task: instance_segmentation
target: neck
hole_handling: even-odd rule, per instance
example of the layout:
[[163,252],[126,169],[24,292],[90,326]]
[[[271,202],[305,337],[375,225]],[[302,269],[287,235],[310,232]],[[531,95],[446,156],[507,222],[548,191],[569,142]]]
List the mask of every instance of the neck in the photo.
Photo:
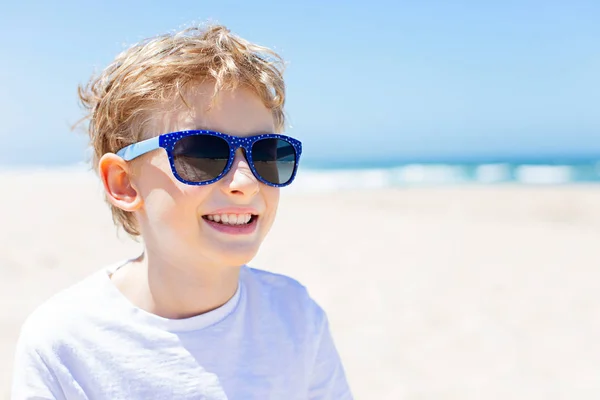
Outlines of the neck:
[[165,318],[174,319],[187,318],[205,313],[220,307],[233,297],[238,287],[240,267],[228,267],[213,265],[196,265],[179,261],[170,262],[163,258],[146,250],[142,255],[117,271],[112,278],[115,284],[134,305],[149,312]]

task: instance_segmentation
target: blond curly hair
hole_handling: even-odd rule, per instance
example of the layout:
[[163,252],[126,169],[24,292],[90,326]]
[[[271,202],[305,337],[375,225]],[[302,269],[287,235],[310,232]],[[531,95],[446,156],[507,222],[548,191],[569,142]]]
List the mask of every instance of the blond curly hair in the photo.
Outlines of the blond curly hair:
[[[145,130],[154,113],[163,105],[179,97],[185,105],[184,90],[190,86],[208,80],[214,81],[213,102],[220,91],[233,89],[241,85],[252,90],[272,113],[277,131],[281,133],[285,124],[284,110],[285,88],[283,77],[284,63],[280,55],[265,47],[251,43],[233,34],[226,27],[218,25],[187,28],[175,33],[166,34],[147,39],[134,45],[117,56],[113,62],[98,75],[91,78],[87,85],[78,87],[79,98],[87,114],[83,120],[89,121],[86,127],[93,153],[92,164],[97,173],[100,158],[107,153],[116,153],[119,149],[143,139]],[[140,235],[135,216],[110,204],[114,223],[133,237]]]

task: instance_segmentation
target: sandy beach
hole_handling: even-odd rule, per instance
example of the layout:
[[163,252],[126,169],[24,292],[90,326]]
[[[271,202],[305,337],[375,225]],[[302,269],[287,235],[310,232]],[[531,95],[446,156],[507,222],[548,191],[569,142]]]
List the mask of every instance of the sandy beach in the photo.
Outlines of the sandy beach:
[[[486,187],[411,188],[303,194],[283,191],[278,218],[259,254],[250,265],[290,275],[304,284],[328,313],[334,336],[356,398],[369,400],[428,399],[595,399],[600,398],[600,186],[525,187],[498,186]],[[138,254],[140,247],[123,233],[118,237],[96,178],[86,172],[1,172],[0,243],[0,300],[3,311],[0,318],[0,398],[9,398],[14,347],[21,323],[32,310],[52,294],[72,284],[109,263]]]

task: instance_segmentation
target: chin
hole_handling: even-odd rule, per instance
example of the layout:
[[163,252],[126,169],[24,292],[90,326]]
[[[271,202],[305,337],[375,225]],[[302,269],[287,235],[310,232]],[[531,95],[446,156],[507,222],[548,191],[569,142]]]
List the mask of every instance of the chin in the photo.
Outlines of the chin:
[[237,248],[237,249],[232,246],[219,254],[216,258],[219,259],[221,264],[229,266],[241,266],[248,263],[254,258],[258,251],[258,249],[241,249]]
[[253,237],[246,237],[242,236],[235,238],[228,238],[223,236],[211,235],[211,236],[199,238],[199,242],[194,246],[199,252],[202,257],[212,260],[215,264],[225,266],[240,266],[248,263],[255,257],[259,250],[262,242],[262,236],[256,235]]
[[222,264],[225,265],[230,266],[234,266],[236,267],[244,265],[250,262],[253,258],[253,256],[237,257],[233,257],[229,256],[227,257],[223,257],[222,260]]

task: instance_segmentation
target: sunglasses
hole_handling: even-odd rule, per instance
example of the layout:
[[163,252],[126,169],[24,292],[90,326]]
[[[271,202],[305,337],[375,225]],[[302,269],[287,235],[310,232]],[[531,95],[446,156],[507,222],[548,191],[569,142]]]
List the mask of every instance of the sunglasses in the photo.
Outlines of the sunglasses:
[[244,151],[246,159],[253,174],[260,181],[270,186],[281,187],[289,185],[295,178],[302,149],[301,142],[291,137],[275,134],[263,134],[247,137],[238,137],[218,132],[203,130],[190,130],[163,134],[125,147],[117,152],[119,156],[128,161],[159,148],[164,148],[167,153],[173,174],[181,182],[190,185],[206,185],[216,182],[228,173],[233,163],[236,150],[241,147]]

